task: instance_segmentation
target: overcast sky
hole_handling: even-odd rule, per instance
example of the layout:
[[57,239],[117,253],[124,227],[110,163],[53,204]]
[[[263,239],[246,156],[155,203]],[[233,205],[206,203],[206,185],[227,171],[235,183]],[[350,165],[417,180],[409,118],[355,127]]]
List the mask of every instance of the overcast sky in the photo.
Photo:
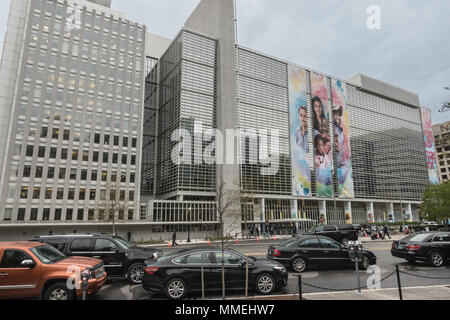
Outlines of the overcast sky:
[[[263,0],[237,0],[239,31],[239,44],[340,78],[346,79],[357,73],[362,73],[418,94],[422,105],[432,109],[433,123],[450,121],[450,112],[444,113],[437,112],[444,99],[450,99],[450,91],[446,91],[443,87],[450,85],[450,4],[448,0],[425,1],[421,0]],[[200,0],[113,0],[113,8],[126,13],[128,18],[147,25],[151,32],[170,38],[176,35]],[[381,30],[371,30],[367,29],[367,21],[370,15],[366,12],[369,5],[377,5],[381,10]],[[6,27],[7,10],[0,10],[0,37],[2,44]],[[0,0],[2,9],[8,7],[11,0]]]

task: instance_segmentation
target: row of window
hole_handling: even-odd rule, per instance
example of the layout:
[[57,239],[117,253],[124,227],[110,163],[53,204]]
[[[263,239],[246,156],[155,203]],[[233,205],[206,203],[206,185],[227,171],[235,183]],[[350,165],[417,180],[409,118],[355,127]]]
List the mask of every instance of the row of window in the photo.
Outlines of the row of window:
[[[37,200],[42,199],[50,200],[53,199],[53,191],[55,191],[56,200],[75,200],[76,193],[75,188],[52,188],[50,187],[46,188],[36,187],[30,188],[26,186],[22,186],[20,193],[20,199],[28,199],[28,195],[31,194],[31,199]],[[126,198],[126,191],[122,190],[117,193],[115,190],[111,190],[107,199],[107,190],[99,190],[99,200],[103,201],[107,200],[112,201],[114,200],[119,201],[127,201],[134,202],[134,191],[128,191],[128,198]],[[96,200],[97,189],[88,189],[80,188],[78,192],[78,196],[77,200],[82,200],[80,201],[88,200],[92,201]],[[41,196],[41,189],[44,190],[43,198]],[[65,190],[67,190],[67,198],[64,197]]]
[[[89,151],[78,152],[80,150],[73,149],[72,151],[71,160],[76,161],[80,160],[79,154],[83,155],[82,156],[82,161],[91,162],[100,162],[100,152],[96,151],[92,151],[92,157],[93,158],[89,159]],[[113,153],[111,158],[109,152],[103,152],[102,161],[104,163],[109,163],[110,159],[113,164],[118,164],[119,154]],[[136,155],[130,155],[130,160],[128,163],[128,154],[122,154],[121,164],[125,165],[129,164],[132,165],[136,165]],[[36,148],[32,145],[27,145],[25,155],[27,157],[33,157],[35,154],[34,149]],[[45,158],[46,150],[47,148],[44,146],[39,146],[37,152],[37,158]],[[49,153],[49,159],[57,159],[57,147],[51,147]],[[68,160],[68,149],[62,147],[60,155],[60,159],[64,160]],[[15,145],[19,147],[16,151],[15,155],[18,156],[20,155],[20,151],[21,145]]]
[[[83,169],[79,170],[75,168],[69,169],[60,167],[57,175],[54,167],[47,167],[47,179],[54,179],[65,180],[68,172],[69,172],[69,180],[76,181],[80,180],[83,181],[88,181],[88,169]],[[119,177],[116,171],[111,171],[110,176],[110,181],[115,182],[119,180],[123,183],[127,182],[127,173],[121,173]],[[32,178],[32,165],[24,165],[22,177],[25,178]],[[44,167],[40,166],[36,166],[35,171],[33,175],[34,178],[41,179],[43,178]],[[90,181],[98,181],[98,170],[91,170]],[[17,164],[12,164],[12,177],[18,177],[19,170]],[[101,181],[104,182],[108,181],[108,171],[103,170],[101,173]],[[135,173],[130,173],[128,183],[135,183]]]
[[[51,209],[47,208],[43,208],[41,221],[49,221],[51,217],[53,221],[73,221],[76,213],[76,220],[81,221],[85,220],[85,209],[78,209],[75,213],[73,209],[65,209],[65,216],[63,216],[63,210],[58,208],[54,210],[52,218],[51,215]],[[97,210],[97,217],[95,209],[87,209],[88,217],[86,218],[90,221],[97,220],[101,221],[108,220],[112,220],[105,211],[107,210],[101,209]],[[119,210],[116,217],[119,220],[133,220],[134,209],[130,209],[126,210]],[[17,217],[14,221],[25,221],[26,215],[26,208],[19,208],[17,213]],[[37,208],[32,208],[30,212],[29,221],[38,221],[38,212],[39,212]],[[5,211],[4,221],[12,221],[12,209],[8,207]]]

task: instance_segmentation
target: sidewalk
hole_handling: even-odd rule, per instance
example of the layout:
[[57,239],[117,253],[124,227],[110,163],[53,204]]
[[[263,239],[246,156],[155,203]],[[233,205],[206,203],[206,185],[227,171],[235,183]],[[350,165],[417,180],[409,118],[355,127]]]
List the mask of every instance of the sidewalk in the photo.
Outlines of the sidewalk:
[[[331,292],[319,293],[311,293],[302,295],[303,300],[319,300],[317,301],[332,300],[344,301],[351,300],[357,300],[361,301],[368,300],[400,300],[399,295],[399,290],[396,288],[389,288],[391,289],[368,290],[363,290],[361,294],[356,291]],[[450,300],[450,286],[440,286],[414,287],[402,288],[403,300]],[[280,295],[252,297],[247,298],[247,300],[299,300],[299,294],[294,295],[290,294],[291,295]],[[245,298],[243,297],[238,300],[245,300]]]

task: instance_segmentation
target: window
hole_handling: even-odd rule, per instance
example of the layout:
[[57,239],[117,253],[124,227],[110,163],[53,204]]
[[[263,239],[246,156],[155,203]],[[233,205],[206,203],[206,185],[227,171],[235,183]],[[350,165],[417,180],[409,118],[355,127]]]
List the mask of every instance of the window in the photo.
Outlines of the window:
[[[225,252],[224,255],[224,264],[229,264],[233,265],[240,264],[243,262],[243,259],[236,255],[231,253]],[[222,253],[220,252],[215,252],[216,262],[217,264],[221,264],[222,262]]]
[[30,145],[27,145],[26,154],[27,157],[33,157],[33,152],[34,146]]
[[308,248],[319,248],[319,243],[317,239],[307,239],[305,240],[299,244],[299,247]]
[[107,239],[97,239],[95,240],[94,251],[99,252],[109,252],[113,251],[117,249],[116,245],[111,241]]
[[211,254],[211,253],[206,252],[204,253],[199,253],[186,256],[188,257],[183,257],[182,260],[178,259],[177,259],[176,263],[191,264],[201,264],[202,262],[202,255],[203,257],[203,263],[206,264],[210,264],[214,263],[214,258]]
[[36,173],[35,177],[38,178],[42,178],[43,176],[43,167],[39,166],[37,167],[36,168]]
[[23,268],[21,265],[22,261],[27,260],[33,260],[28,254],[23,251],[19,250],[5,250],[1,261],[0,264],[0,269],[15,268]]
[[61,148],[61,159],[63,160],[67,160],[68,153],[68,149],[63,148],[62,150]]
[[46,127],[42,127],[41,129],[41,133],[40,137],[43,138],[47,138],[48,132],[48,128]]
[[51,148],[50,151],[50,158],[52,159],[56,159],[57,153],[57,148]]
[[97,181],[98,170],[97,172],[97,170],[93,170],[91,173],[91,181]]
[[4,217],[4,221],[11,221],[12,215],[12,209],[10,208],[6,208],[5,211]]
[[103,163],[108,163],[109,158],[109,154],[106,152],[104,152],[103,155]]
[[45,146],[39,146],[38,151],[38,157],[41,158],[45,158],[45,153],[46,149]]
[[78,150],[73,150],[72,153],[72,160],[73,160],[77,161],[78,159]]
[[63,140],[69,141],[70,139],[70,130],[64,130],[63,136]]
[[450,233],[446,234],[439,234],[434,237],[432,241],[435,242],[450,242]]
[[70,180],[76,180],[77,174],[77,170],[78,169],[72,168],[70,172]]
[[340,249],[341,247],[341,245],[335,241],[331,239],[320,238],[320,243],[323,248],[327,248]]
[[[60,221],[61,219],[61,217],[62,209],[55,209],[55,213],[54,220],[56,221]],[[56,249],[61,250],[57,247],[54,248],[58,248]],[[55,246],[52,244],[51,244],[51,245]],[[61,249],[63,249],[62,247]]]
[[34,208],[32,209],[31,210],[30,220],[32,221],[36,221],[37,219],[38,214],[38,210],[37,208]]
[[81,170],[81,174],[80,178],[82,181],[86,181],[87,179],[87,169],[83,169]]
[[92,190],[90,190],[89,200],[95,200],[96,198],[96,190],[94,189]]
[[21,190],[20,198],[23,199],[27,199],[28,197],[28,187],[22,187]]
[[95,135],[94,142],[95,144],[99,144],[100,142],[100,134],[96,133]]
[[49,167],[48,170],[47,178],[49,179],[53,179],[55,174],[55,168],[53,167]]
[[89,161],[89,152],[88,150],[84,150],[83,153],[82,157],[82,161],[87,161],[85,162]]
[[75,193],[75,189],[74,188],[70,188],[68,192],[68,200],[74,200]]
[[124,137],[123,140],[123,147],[128,147],[128,137]]
[[110,136],[109,135],[105,135],[104,138],[104,143],[105,145],[109,145],[110,143]]
[[58,188],[57,191],[57,200],[62,200],[64,196],[64,188]]
[[24,166],[23,177],[27,177],[26,178],[30,177],[31,173],[31,166]]
[[53,129],[52,132],[52,139],[58,139],[59,133],[59,129]]
[[53,189],[51,188],[46,188],[45,191],[45,199],[50,200],[48,199],[52,199],[52,197]]
[[84,218],[84,209],[78,209],[77,215],[77,219],[78,221],[82,221]]
[[86,197],[86,190],[84,189],[80,189],[79,192],[79,200],[83,200],[84,201]]
[[73,218],[73,209],[67,209],[66,212],[66,219],[67,221],[71,221]]
[[20,208],[18,209],[18,213],[17,220],[20,221],[24,221],[25,217],[25,215],[26,209],[24,208]]
[[71,244],[70,249],[72,251],[76,251],[80,252],[85,251],[90,251],[91,247],[91,239],[74,239]]
[[119,146],[119,136],[114,136],[114,146]]
[[60,167],[59,172],[58,178],[62,180],[64,180],[66,176],[66,168],[61,168]]
[[98,162],[99,158],[99,152],[95,151],[93,153],[93,162]]
[[132,138],[132,147],[135,148],[136,148],[137,144],[137,139],[136,138]]
[[44,221],[48,221],[50,217],[50,209],[46,208],[43,211],[43,219]]
[[33,190],[33,199],[39,199],[40,197],[40,187],[34,187]]

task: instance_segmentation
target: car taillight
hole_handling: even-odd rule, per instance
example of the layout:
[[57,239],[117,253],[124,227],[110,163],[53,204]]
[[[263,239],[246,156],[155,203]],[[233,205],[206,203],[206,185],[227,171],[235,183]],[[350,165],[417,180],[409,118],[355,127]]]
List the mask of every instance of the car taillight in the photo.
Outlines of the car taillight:
[[412,251],[416,251],[421,249],[421,246],[415,245],[409,245],[408,247],[407,245],[407,250]]
[[154,267],[146,267],[144,270],[147,274],[152,275],[154,275],[159,269],[160,268]]
[[280,251],[276,249],[274,249],[273,254],[273,256],[278,257],[280,257],[282,255]]

